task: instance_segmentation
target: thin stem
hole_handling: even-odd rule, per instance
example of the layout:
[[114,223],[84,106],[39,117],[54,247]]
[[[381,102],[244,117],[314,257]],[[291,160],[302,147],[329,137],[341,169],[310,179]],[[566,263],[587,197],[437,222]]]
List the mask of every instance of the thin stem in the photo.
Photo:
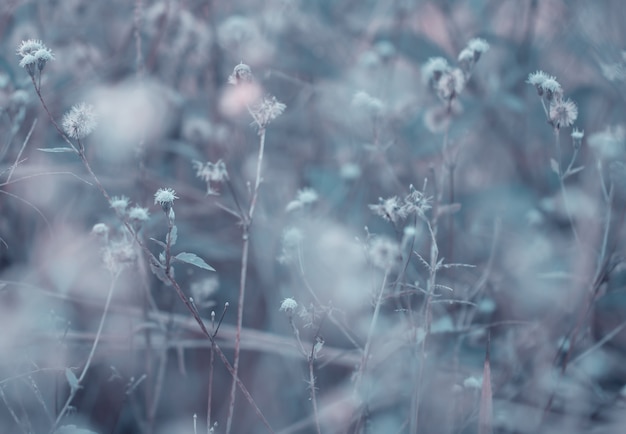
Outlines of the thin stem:
[[309,375],[309,381],[311,392],[310,391],[316,429],[317,434],[321,434],[320,420],[319,415],[316,397],[316,392],[314,370],[314,357],[313,353],[316,344],[313,344],[311,354],[308,361]]
[[421,342],[420,351],[418,374],[415,390],[413,392],[413,408],[411,412],[410,425],[410,432],[414,434],[418,433],[419,421],[419,411],[421,404],[421,396],[428,341],[431,330],[432,314],[432,300],[436,284],[436,277],[439,260],[439,253],[436,238],[437,230],[436,219],[432,226],[426,219],[426,223],[431,237],[429,273],[429,278],[427,284],[427,293],[425,302],[423,306],[423,323],[424,335]]
[[[113,277],[110,285],[102,316],[101,317],[97,332],[90,352],[84,367],[78,379],[78,386],[80,386],[84,379],[90,366],[101,336],[105,320],[107,316],[110,304],[115,287],[120,274],[118,271]],[[80,387],[72,387],[70,393],[70,394],[52,426],[50,432],[54,431],[66,413],[79,388]]]
[[248,266],[249,248],[249,235],[250,227],[252,223],[260,186],[262,179],[262,165],[264,153],[266,129],[262,126],[259,131],[259,148],[257,162],[257,168],[254,186],[248,212],[244,217],[242,238],[243,242],[240,276],[240,283],[238,300],[237,317],[233,364],[234,374],[230,394],[227,420],[225,433],[230,434],[231,431],[236,399],[236,384],[239,380],[238,376],[240,359],[240,342],[243,318],[243,313]]
[[386,269],[384,274],[382,282],[376,302],[365,345],[360,366],[355,382],[354,390],[355,394],[358,393],[364,372],[369,358],[373,336],[377,323],[382,302],[383,295],[386,287],[389,269]]
[[563,174],[561,170],[561,156],[560,135],[560,131],[559,127],[554,129],[555,137],[555,141],[557,152],[558,175],[560,188],[562,193],[565,210],[575,239],[578,245],[582,247],[582,243],[577,231],[574,219],[565,187]]
[[24,150],[26,146],[29,141],[32,134],[37,123],[37,118],[35,118],[23,143],[22,146],[19,151],[14,164],[12,165],[5,183],[7,184],[10,183],[12,175],[13,175],[15,169],[19,163],[19,161]]

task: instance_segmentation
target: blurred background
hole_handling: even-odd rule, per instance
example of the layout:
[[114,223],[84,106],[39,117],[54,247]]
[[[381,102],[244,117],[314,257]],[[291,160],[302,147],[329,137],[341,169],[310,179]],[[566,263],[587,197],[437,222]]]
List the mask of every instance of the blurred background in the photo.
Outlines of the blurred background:
[[[0,11],[0,432],[49,432],[70,391],[65,368],[79,375],[94,341],[112,279],[103,261],[103,240],[91,233],[95,223],[108,224],[110,240],[124,240],[123,226],[76,154],[39,151],[64,146],[15,51],[23,40],[40,39],[55,55],[41,73],[41,94],[56,122],[80,101],[93,105],[99,122],[96,131],[83,141],[88,162],[110,195],[123,196],[151,213],[138,234],[156,256],[161,248],[149,239],[164,240],[168,222],[153,194],[161,187],[176,190],[177,251],[194,252],[217,270],[213,273],[178,262],[175,277],[209,325],[212,309],[219,316],[229,302],[217,340],[232,363],[242,251],[242,225],[229,211],[249,201],[256,172],[259,138],[242,96],[227,79],[238,63],[250,65],[257,91],[287,105],[284,113],[267,126],[260,193],[252,228],[242,337],[241,379],[275,432],[315,433],[307,359],[300,354],[287,312],[279,310],[283,298],[294,298],[299,306],[292,317],[307,350],[324,340],[314,365],[321,432],[409,432],[418,395],[419,433],[477,433],[484,362],[489,337],[494,433],[622,433],[626,392],[626,297],[622,237],[626,195],[624,3],[553,0],[376,0],[159,1],[5,0]],[[99,433],[193,433],[195,413],[199,432],[206,432],[210,347],[176,293],[152,274],[144,254],[138,249],[118,280],[92,364],[61,425],[72,425]],[[388,221],[371,211],[381,198],[406,197],[412,185],[429,197],[440,259],[470,266],[444,268],[438,274],[431,315],[424,316],[429,269],[431,236],[421,219]],[[460,52],[476,37],[489,43],[454,98],[445,101],[433,90],[424,66],[436,56],[455,66]],[[579,111],[573,127],[585,132],[580,149],[574,146],[571,129],[551,126],[536,88],[526,80],[538,70],[555,77]],[[232,377],[217,358],[212,388],[212,417],[216,432],[224,432]],[[232,432],[253,433],[266,431],[248,401],[238,392]],[[192,162],[225,162],[230,182],[211,185],[218,193],[209,195]],[[386,272],[372,264],[372,240],[384,238],[397,246],[401,263]],[[358,407],[353,394],[366,341],[372,344]],[[387,280],[373,334],[368,333],[384,276]],[[427,359],[418,351],[429,324]],[[554,166],[575,170],[561,182]]]

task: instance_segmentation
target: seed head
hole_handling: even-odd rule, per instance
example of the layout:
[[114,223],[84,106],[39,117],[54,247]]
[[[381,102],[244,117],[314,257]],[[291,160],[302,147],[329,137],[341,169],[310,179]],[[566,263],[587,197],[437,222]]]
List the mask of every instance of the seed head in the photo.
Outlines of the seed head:
[[234,85],[239,85],[243,83],[249,83],[253,81],[253,76],[250,67],[246,64],[241,63],[236,65],[232,73],[228,78],[228,83]]
[[95,129],[97,125],[97,121],[96,116],[93,110],[93,106],[83,103],[72,106],[71,110],[64,115],[62,123],[64,130],[69,137],[79,140],[91,134]]
[[550,122],[554,127],[558,129],[571,126],[576,121],[578,114],[578,109],[575,103],[569,99],[565,100],[561,99],[551,101],[549,112]]

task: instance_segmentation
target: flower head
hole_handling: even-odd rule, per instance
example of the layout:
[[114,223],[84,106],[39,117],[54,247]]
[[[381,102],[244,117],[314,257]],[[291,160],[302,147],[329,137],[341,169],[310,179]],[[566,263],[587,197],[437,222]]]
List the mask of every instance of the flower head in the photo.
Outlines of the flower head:
[[467,47],[462,50],[458,57],[459,63],[465,74],[469,75],[472,69],[476,63],[480,58],[482,54],[489,50],[490,46],[484,39],[480,38],[474,38],[469,41]]
[[565,100],[561,99],[556,99],[551,102],[549,110],[549,114],[550,122],[554,127],[558,129],[571,126],[576,121],[578,114],[578,109],[575,103],[569,99]]
[[147,208],[137,206],[131,207],[128,212],[128,218],[132,221],[139,222],[143,222],[148,220],[149,218],[149,212]]
[[298,304],[295,299],[291,298],[285,298],[281,303],[281,305],[279,310],[285,312],[289,315],[290,315],[297,309],[298,305]]
[[121,214],[123,214],[126,210],[130,203],[128,198],[124,196],[120,197],[116,196],[111,199],[110,206],[117,212]]
[[555,77],[550,77],[545,79],[541,85],[541,89],[545,92],[547,100],[550,101],[561,99],[563,95],[563,91],[561,86],[558,82]]
[[97,125],[97,121],[96,116],[93,110],[93,106],[83,103],[72,106],[70,111],[65,114],[62,121],[63,129],[69,137],[80,140],[93,132]]
[[154,195],[154,201],[155,205],[158,204],[163,208],[163,210],[167,212],[172,206],[174,200],[179,198],[175,194],[174,190],[170,188],[159,188]]
[[252,114],[255,122],[259,128],[265,128],[271,121],[275,119],[283,113],[286,107],[286,104],[281,103],[274,97],[265,96],[262,102],[250,110]]
[[480,54],[484,53],[490,49],[490,45],[489,44],[485,39],[479,38],[472,38],[468,43],[467,48],[471,50],[472,50],[479,58]]
[[212,183],[219,183],[228,179],[228,175],[225,163],[221,159],[214,163],[209,162],[205,163],[197,161],[192,161],[193,166],[196,171],[196,176],[204,180],[207,184],[207,195],[214,195],[218,194],[218,191],[212,188]]
[[246,64],[241,63],[236,65],[232,73],[228,78],[228,83],[234,85],[238,85],[244,83],[248,83],[252,82],[253,78],[252,72],[250,67]]
[[436,82],[435,88],[440,98],[445,101],[449,101],[453,99],[461,93],[465,85],[465,77],[463,73],[458,67],[449,71],[443,73],[439,80]]
[[363,91],[358,91],[354,96],[352,100],[352,106],[365,112],[373,116],[379,115],[383,112],[385,107],[383,102],[379,99],[374,97]]
[[432,86],[441,78],[442,74],[450,69],[447,60],[441,57],[433,57],[435,58],[430,58],[422,68],[422,76],[424,83],[429,84]]
[[582,140],[584,137],[584,131],[581,131],[576,128],[575,127],[572,131],[571,135],[573,143],[573,148],[579,150],[582,145]]
[[405,219],[408,215],[400,200],[396,195],[387,199],[379,198],[379,204],[372,204],[368,205],[371,211],[386,220],[395,224],[400,220]]
[[26,68],[30,75],[34,75],[34,65],[37,65],[39,71],[43,70],[47,62],[54,59],[54,56],[51,50],[46,47],[40,40],[31,39],[21,42],[16,51],[16,54],[22,58],[20,62],[20,67]]
[[309,205],[317,201],[319,197],[317,193],[314,189],[310,188],[305,188],[297,191],[296,199],[292,201],[287,205],[286,210],[288,212],[303,208],[305,205]]

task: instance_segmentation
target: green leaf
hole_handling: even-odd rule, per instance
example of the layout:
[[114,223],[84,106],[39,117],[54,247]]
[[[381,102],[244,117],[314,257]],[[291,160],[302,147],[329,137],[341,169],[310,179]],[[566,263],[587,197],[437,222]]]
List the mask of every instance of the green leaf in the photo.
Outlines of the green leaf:
[[65,372],[66,378],[70,386],[72,392],[74,392],[79,389],[81,388],[81,387],[78,380],[76,376],[71,369],[67,368],[66,367]]
[[560,176],[560,170],[559,163],[554,159],[550,159],[550,164],[551,168],[556,174]]
[[192,253],[183,252],[175,256],[174,259],[209,271],[217,271],[209,265],[202,259],[196,255]]
[[77,152],[73,149],[69,147],[57,147],[55,148],[37,148],[39,151],[51,153],[66,153],[71,152],[69,153],[73,153]]
[[172,246],[175,245],[177,240],[177,226],[174,225],[170,233],[166,235],[166,242],[170,241],[169,242],[171,247]]

